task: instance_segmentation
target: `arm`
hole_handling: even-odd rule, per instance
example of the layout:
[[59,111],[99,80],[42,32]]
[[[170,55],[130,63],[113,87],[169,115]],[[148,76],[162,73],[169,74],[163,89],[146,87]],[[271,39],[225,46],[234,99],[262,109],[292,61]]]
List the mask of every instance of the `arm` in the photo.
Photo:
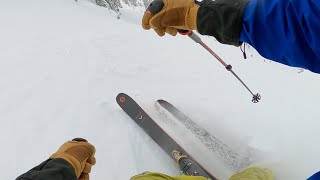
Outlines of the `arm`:
[[73,167],[66,160],[62,159],[50,159],[40,164],[39,166],[35,167],[26,173],[18,177],[16,180],[38,180],[42,179],[53,180],[67,180],[65,179],[72,180],[76,180],[77,178]]
[[166,33],[173,35],[177,35],[177,29],[190,30],[197,30],[200,34],[214,36],[220,43],[240,46],[242,42],[250,43],[263,57],[291,66],[305,68],[320,74],[320,0],[218,0],[205,0],[199,2],[192,0],[162,0],[164,5],[160,12],[156,12],[146,11],[142,20],[142,25],[144,29],[154,29],[158,34],[162,36]]
[[91,168],[96,162],[94,155],[95,155],[95,147],[86,140],[82,138],[76,138],[71,141],[64,143],[58,150],[58,151],[51,155],[49,159],[38,166],[32,169],[26,173],[18,177],[16,180],[44,180],[42,179],[49,180],[75,180],[79,179],[84,180],[89,180],[89,173],[91,172]]
[[320,74],[320,0],[314,0],[252,0],[246,7],[243,17],[242,30],[240,35],[240,39],[242,42],[246,42],[253,46],[260,54],[266,58],[291,66],[304,68]]
[[248,43],[252,46],[264,57],[280,63],[295,67],[301,67],[320,74],[320,0],[252,0],[249,2],[246,0],[215,0],[217,1],[204,0],[201,4],[197,16],[197,20],[198,30],[200,34],[214,36],[220,43],[229,44],[237,46],[244,42]]

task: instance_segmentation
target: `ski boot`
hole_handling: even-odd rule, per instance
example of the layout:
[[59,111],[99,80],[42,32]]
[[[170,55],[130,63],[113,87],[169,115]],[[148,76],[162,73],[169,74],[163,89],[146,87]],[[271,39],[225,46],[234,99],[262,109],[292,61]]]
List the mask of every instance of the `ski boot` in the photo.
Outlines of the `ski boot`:
[[177,150],[173,150],[171,153],[173,158],[176,160],[179,165],[180,169],[182,173],[182,174],[190,176],[202,176],[208,178],[210,178],[199,166],[185,155],[181,153],[181,152]]

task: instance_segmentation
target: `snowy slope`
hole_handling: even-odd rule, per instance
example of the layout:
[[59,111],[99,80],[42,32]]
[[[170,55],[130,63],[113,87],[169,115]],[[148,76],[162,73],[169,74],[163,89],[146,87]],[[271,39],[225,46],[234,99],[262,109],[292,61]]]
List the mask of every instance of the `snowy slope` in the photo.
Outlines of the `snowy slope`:
[[158,116],[153,103],[160,98],[170,101],[214,135],[224,141],[231,144],[240,141],[248,141],[249,145],[257,149],[256,163],[272,169],[278,179],[304,179],[320,169],[319,145],[317,141],[320,134],[318,128],[320,124],[318,107],[320,86],[320,76],[306,71],[302,73],[297,69],[266,61],[253,52],[253,57],[242,61],[242,52],[237,48],[218,44],[213,38],[203,38],[207,43],[229,63],[233,65],[235,71],[249,86],[255,92],[259,92],[262,96],[261,102],[257,104],[251,103],[251,96],[226,70],[205,51],[186,37],[157,37],[153,31],[143,31],[139,24],[142,15],[123,9],[121,20],[117,20],[114,14],[85,0],[73,1],[57,0],[53,1],[45,0],[14,1],[2,0],[0,7],[0,62],[0,114],[1,122],[0,139],[2,144],[0,152],[4,163],[0,163],[0,169],[5,169],[1,179],[13,179],[46,159],[65,141],[79,136],[86,138],[97,147],[97,163],[91,174],[92,179],[127,179],[131,176],[146,171],[157,171],[173,175],[178,174],[178,169],[173,161],[122,112],[115,102],[116,95],[120,92],[125,92],[135,98],[154,117]]

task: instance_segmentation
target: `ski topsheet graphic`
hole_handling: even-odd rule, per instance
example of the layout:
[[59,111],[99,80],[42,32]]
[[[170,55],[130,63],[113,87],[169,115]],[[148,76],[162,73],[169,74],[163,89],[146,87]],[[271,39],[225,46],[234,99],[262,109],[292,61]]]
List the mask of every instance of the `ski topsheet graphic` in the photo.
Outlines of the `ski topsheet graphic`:
[[174,159],[176,158],[172,156],[173,151],[178,151],[180,152],[187,157],[203,170],[203,173],[200,172],[200,175],[210,178],[213,180],[217,179],[200,164],[187,152],[171,137],[139,106],[131,97],[123,93],[121,93],[116,97],[117,102],[119,105],[131,118],[133,120],[156,142],[168,155]]

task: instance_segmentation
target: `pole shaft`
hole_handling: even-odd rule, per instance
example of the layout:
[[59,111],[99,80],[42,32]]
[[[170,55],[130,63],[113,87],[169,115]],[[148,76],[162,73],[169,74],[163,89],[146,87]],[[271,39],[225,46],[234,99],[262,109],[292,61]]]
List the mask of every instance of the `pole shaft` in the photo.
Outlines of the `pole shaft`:
[[197,43],[198,43],[203,47],[212,55],[222,64],[224,65],[226,69],[232,73],[242,84],[255,98],[255,95],[253,93],[243,81],[236,75],[232,69],[232,66],[225,63],[217,54],[202,41],[200,37],[191,31],[190,31],[188,36],[194,41]]

